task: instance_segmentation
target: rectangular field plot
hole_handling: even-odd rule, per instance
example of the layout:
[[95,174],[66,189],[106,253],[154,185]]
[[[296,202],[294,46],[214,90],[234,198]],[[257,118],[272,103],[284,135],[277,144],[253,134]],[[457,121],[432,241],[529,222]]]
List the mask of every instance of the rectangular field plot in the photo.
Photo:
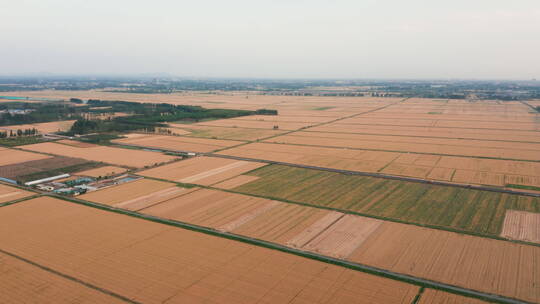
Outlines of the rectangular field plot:
[[214,228],[223,231],[229,231],[249,221],[258,215],[282,203],[280,203],[265,199],[243,195],[212,190],[206,189],[201,189],[188,194],[156,205],[145,209],[141,210],[142,213],[208,227]]
[[249,158],[293,163],[314,166],[335,168],[340,169],[372,172],[376,172],[388,164],[400,155],[399,153],[374,151],[351,150],[336,148],[326,148],[264,143],[254,143],[236,148],[232,148],[218,153],[220,154],[229,155]]
[[27,145],[22,147],[27,150],[64,156],[80,158],[98,162],[102,162],[110,164],[138,168],[171,161],[177,159],[177,157],[166,155],[160,153],[138,150],[126,149],[104,146],[99,146],[83,148],[69,146],[67,145],[52,143],[41,143],[39,144]]
[[[21,182],[25,182],[62,174],[92,168],[100,165],[80,158],[61,157],[55,156],[57,157],[49,157],[41,159],[21,162],[8,165],[0,166],[0,176]],[[25,153],[29,152],[19,151]]]
[[138,174],[145,176],[162,179],[185,183],[191,183],[203,185],[211,185],[239,175],[244,173],[266,165],[265,163],[243,161],[214,157],[196,157],[166,165],[139,172]]
[[488,302],[473,298],[469,298],[462,296],[441,291],[432,289],[426,289],[422,294],[418,303],[419,304],[487,304]]
[[374,150],[408,152],[441,154],[446,155],[502,158],[536,161],[540,159],[540,143],[529,143],[497,141],[458,139],[444,138],[446,139],[421,137],[392,136],[357,134],[349,134],[314,132],[296,132],[289,134],[276,137],[265,141],[268,142],[303,145],[322,146]]
[[38,267],[0,252],[0,286],[2,286],[2,291],[0,294],[0,303],[84,303],[88,304],[99,303],[128,303],[124,301],[100,291],[85,286],[79,283],[42,269]]
[[137,146],[169,150],[178,151],[203,152],[209,152],[224,148],[241,144],[242,142],[238,141],[222,140],[202,138],[186,137],[177,136],[159,135],[131,134],[126,138],[114,140],[113,143],[133,145]]
[[286,132],[286,130],[260,129],[245,128],[223,127],[200,126],[191,124],[187,125],[183,124],[168,124],[171,128],[172,132],[186,131],[184,135],[188,136],[206,138],[212,138],[228,140],[241,140],[245,141],[256,140],[273,136]]
[[347,258],[351,261],[449,284],[535,303],[540,302],[540,276],[536,275],[540,270],[540,247],[520,244],[504,241],[459,234],[451,232],[389,222],[385,222]]
[[540,213],[525,212],[523,211],[507,210],[503,227],[501,234],[501,238],[502,237],[510,239],[521,240],[540,244]]
[[306,130],[312,132],[331,132],[345,134],[361,134],[382,135],[405,136],[410,136],[436,138],[453,138],[468,139],[491,140],[495,140],[511,142],[529,142],[540,143],[540,136],[539,132],[533,131],[507,130],[475,129],[432,127],[398,126],[359,124],[344,124],[339,121],[334,123],[313,127]]
[[[141,303],[187,303],[194,302],[217,303],[386,303],[411,303],[420,288],[416,286],[281,252],[227,239],[169,226],[51,198],[40,198],[17,204],[0,208],[0,230],[1,248],[36,263]],[[1,296],[12,295],[20,289],[8,288]],[[96,302],[109,302],[98,298]]]
[[82,171],[75,173],[78,175],[94,177],[96,178],[101,177],[111,176],[123,173],[127,171],[127,169],[119,167],[113,166],[105,166],[94,169],[93,169]]
[[18,188],[9,186],[8,185],[0,184],[0,205],[4,203],[16,200],[33,195],[36,193],[22,190]]
[[274,165],[269,165],[248,174],[259,178],[249,183],[234,188],[235,191],[316,205],[358,212],[364,214],[402,220],[422,224],[427,224],[490,235],[499,235],[507,209],[535,212],[540,212],[540,198],[530,197],[452,187],[432,185],[369,177],[355,176],[323,171]]
[[0,166],[13,165],[25,162],[44,159],[52,157],[47,155],[18,150],[5,148],[0,147]]
[[174,184],[148,179],[140,179],[135,181],[129,182],[116,186],[109,187],[80,196],[81,199],[103,204],[109,205],[114,207],[132,210],[139,210],[168,200],[195,190],[196,189],[188,189],[179,187]]
[[247,128],[260,129],[275,130],[276,125],[278,130],[297,130],[301,128],[308,127],[317,124],[313,122],[294,122],[272,121],[270,117],[268,120],[260,121],[233,119],[212,120],[214,121],[201,122],[193,125],[202,126],[232,127],[235,128]]

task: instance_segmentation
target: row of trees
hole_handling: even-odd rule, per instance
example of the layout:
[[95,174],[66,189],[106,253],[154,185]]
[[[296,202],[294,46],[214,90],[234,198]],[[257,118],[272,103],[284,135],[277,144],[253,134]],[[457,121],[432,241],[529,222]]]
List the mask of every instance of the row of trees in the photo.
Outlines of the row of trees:
[[6,131],[0,132],[0,138],[16,137],[27,136],[33,136],[38,134],[38,130],[34,128],[30,128],[32,129],[27,129],[21,130],[23,129],[19,129],[16,131],[11,130],[8,132]]

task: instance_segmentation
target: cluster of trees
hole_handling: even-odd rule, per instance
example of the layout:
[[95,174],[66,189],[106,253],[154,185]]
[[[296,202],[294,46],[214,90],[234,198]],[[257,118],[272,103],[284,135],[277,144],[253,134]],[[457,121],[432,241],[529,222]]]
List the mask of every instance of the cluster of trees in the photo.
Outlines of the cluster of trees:
[[33,136],[38,134],[38,130],[34,128],[30,128],[32,129],[23,129],[25,130],[19,129],[15,132],[12,131],[14,130],[0,132],[0,138],[16,137],[27,136]]
[[64,104],[42,103],[11,102],[13,103],[4,103],[0,106],[0,110],[21,109],[34,110],[25,114],[12,114],[6,113],[0,116],[0,125],[7,125],[28,124],[46,122],[70,119],[77,116],[81,113],[82,109],[77,109],[77,107],[69,106]]

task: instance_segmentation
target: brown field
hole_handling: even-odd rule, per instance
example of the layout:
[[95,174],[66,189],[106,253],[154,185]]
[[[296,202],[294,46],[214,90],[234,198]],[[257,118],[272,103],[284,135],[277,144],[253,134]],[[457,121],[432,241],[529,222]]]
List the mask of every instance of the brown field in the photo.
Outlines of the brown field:
[[240,147],[220,151],[219,154],[230,155],[250,158],[324,167],[347,170],[371,172],[379,172],[394,175],[448,181],[457,183],[502,186],[509,184],[516,184],[540,187],[540,162],[534,162],[477,158],[471,157],[461,157],[378,151],[355,150],[334,148],[299,146],[283,144],[253,143]]
[[273,130],[274,126],[278,126],[278,130],[297,130],[301,128],[308,127],[316,124],[317,123],[299,122],[285,122],[273,121],[269,119],[262,121],[243,120],[235,119],[224,119],[220,120],[217,120],[202,122],[195,124],[199,126],[207,126],[230,127],[245,128],[264,129],[268,129]]
[[510,242],[459,234],[450,232],[388,222],[384,222],[348,258],[352,261],[397,272],[411,275],[484,292],[496,294],[536,303],[540,302],[540,276],[534,275],[540,272],[540,247],[518,244]]
[[540,143],[525,143],[494,141],[489,141],[458,139],[445,139],[417,137],[372,135],[354,134],[344,134],[313,132],[295,132],[290,134],[275,137],[265,141],[269,142],[291,144],[348,148],[375,150],[407,152],[427,153],[448,155],[486,157],[501,158],[536,161],[540,160]]
[[96,147],[97,145],[74,140],[68,140],[64,139],[62,140],[56,141],[56,143],[59,143],[75,147],[84,148],[92,147]]
[[19,129],[23,130],[27,129],[31,129],[35,128],[41,133],[51,133],[61,131],[65,131],[69,130],[75,121],[76,120],[69,120],[65,121],[60,121],[43,123],[29,124],[20,125],[2,126],[1,125],[0,130],[11,130],[15,131]]
[[113,166],[104,166],[97,168],[83,171],[75,173],[77,175],[95,177],[95,178],[102,177],[111,176],[123,173],[127,171],[127,169],[119,167]]
[[433,138],[457,138],[487,140],[502,140],[510,142],[531,142],[540,143],[540,133],[535,131],[505,130],[477,129],[444,128],[442,127],[423,127],[401,126],[374,125],[366,124],[342,124],[340,121],[335,123],[309,128],[308,131],[313,132],[332,132],[346,134],[364,134],[383,135],[406,136],[415,136]]
[[123,166],[140,168],[160,163],[168,162],[178,158],[176,157],[154,152],[119,148],[104,146],[100,146],[84,148],[73,147],[66,145],[58,144],[49,142],[22,146],[27,150],[58,155],[81,158],[93,161],[106,163]]
[[540,244],[540,213],[536,213],[523,211],[507,210],[505,216],[503,227],[501,233],[501,237],[512,239],[538,243]]
[[178,187],[174,184],[170,183],[147,179],[140,179],[135,181],[124,183],[120,185],[109,187],[88,193],[80,196],[81,199],[113,206],[115,207],[133,210],[138,210],[154,204],[159,203],[183,194],[188,192],[192,189],[187,189]]
[[156,205],[140,211],[147,214],[217,229],[224,231],[230,230],[247,221],[257,214],[279,203],[269,200],[243,195],[212,190],[208,189],[201,189],[188,194]]
[[306,230],[319,220],[331,213],[331,211],[284,203],[280,204],[245,223],[232,231],[234,233],[281,244],[286,244],[292,239]]
[[322,233],[318,235],[309,242],[303,246],[303,249],[316,252],[338,258],[343,259],[347,258],[359,246],[375,231],[379,228],[383,221],[351,215],[345,215],[328,227]]
[[196,137],[209,138],[213,138],[229,140],[241,140],[249,141],[256,140],[278,135],[285,132],[285,130],[273,130],[245,128],[223,127],[202,126],[190,124],[191,125],[179,124],[169,124],[171,131],[175,133],[179,132],[183,135]]
[[445,292],[438,290],[430,289],[426,289],[422,294],[418,303],[419,304],[480,304],[489,303],[484,301],[472,298],[469,298],[462,296]]
[[17,188],[2,184],[0,184],[0,204],[16,200],[36,194],[31,192],[22,190]]
[[[26,179],[26,176],[42,172],[56,171],[66,167],[79,166],[86,164],[92,165],[87,160],[65,157],[48,157],[47,155],[37,154],[36,155],[46,156],[47,158],[29,161],[8,165],[0,166],[0,176],[3,177],[17,180],[18,178]],[[24,153],[29,153],[22,151],[14,150],[15,153],[21,152]]]
[[[389,303],[411,303],[420,288],[415,286],[288,254],[247,244],[91,208],[51,198],[44,197],[0,209],[0,228],[1,248],[44,266],[139,302],[148,303],[186,303],[190,302],[239,303]],[[6,289],[2,296],[6,297],[15,293],[18,289]]]
[[0,295],[0,303],[75,303],[86,304],[101,303],[127,303],[117,298],[70,280],[0,252],[0,284],[2,288]]
[[399,153],[391,152],[352,150],[333,148],[323,148],[276,144],[264,143],[253,143],[241,147],[224,150],[219,152],[219,154],[230,155],[251,158],[285,162],[349,170],[376,172],[385,166],[400,155]]
[[160,135],[149,134],[151,135],[135,134],[137,136],[133,136],[126,138],[113,140],[112,142],[119,144],[126,144],[144,147],[154,148],[177,151],[209,152],[224,148],[240,144],[243,142],[237,141],[233,141],[212,139],[176,136]]
[[253,181],[258,179],[260,177],[245,175],[239,175],[237,176],[219,183],[213,185],[213,187],[219,188],[222,189],[232,189],[244,184],[246,184]]
[[138,173],[139,175],[186,183],[191,183],[203,185],[211,185],[225,180],[266,165],[267,164],[261,163],[233,160],[229,159],[203,156],[204,157],[197,157],[146,170]]
[[297,123],[319,123],[328,122],[333,120],[336,118],[324,116],[297,116],[289,115],[291,116],[283,115],[251,115],[249,116],[243,116],[231,119],[233,121],[255,121],[260,122],[260,121],[276,123],[288,122]]
[[25,162],[44,159],[51,158],[51,156],[19,150],[4,148],[0,147],[0,166],[13,165]]

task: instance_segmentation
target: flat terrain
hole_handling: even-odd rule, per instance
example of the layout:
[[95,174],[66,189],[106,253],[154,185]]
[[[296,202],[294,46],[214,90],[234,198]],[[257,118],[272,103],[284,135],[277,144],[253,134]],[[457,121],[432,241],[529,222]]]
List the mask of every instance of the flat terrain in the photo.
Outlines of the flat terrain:
[[[65,157],[105,163],[105,167],[77,169],[82,175],[99,176],[128,170],[142,178],[72,198],[114,207],[116,213],[48,197],[40,197],[0,207],[0,278],[0,283],[10,286],[25,284],[0,295],[0,300],[24,299],[22,293],[41,299],[62,295],[57,302],[112,302],[107,297],[120,301],[122,296],[141,303],[411,303],[485,303],[479,300],[384,278],[287,253],[292,249],[473,290],[540,304],[540,198],[531,196],[540,192],[540,114],[519,101],[400,98],[260,95],[254,92],[188,92],[165,94],[139,94],[98,91],[53,91],[9,92],[5,95],[60,99],[74,98],[150,102],[245,110],[274,109],[279,115],[258,115],[196,122],[172,123],[157,131],[163,134],[129,133],[113,143],[155,149],[198,152],[206,155],[183,159],[157,152],[89,144],[69,140],[19,146],[22,150],[0,148],[0,176],[15,176]],[[415,178],[429,183],[355,175],[266,163],[273,160],[293,164]],[[201,226],[216,232],[216,236],[156,223],[144,216]],[[528,191],[529,196],[459,187],[455,184]],[[19,195],[16,188],[0,185],[0,205]],[[284,252],[265,248],[257,240],[281,246]],[[224,236],[252,238],[252,244],[231,240]],[[51,282],[41,290],[33,285],[37,279]],[[215,154],[249,158],[242,160],[219,157]],[[447,185],[432,185],[430,181],[445,181]],[[74,293],[82,296],[73,301]]]
[[22,146],[26,150],[70,157],[75,157],[98,162],[102,162],[110,164],[131,167],[140,168],[170,161],[177,159],[176,157],[162,154],[161,153],[137,150],[116,148],[114,147],[102,146],[84,147],[84,148],[48,142],[49,143],[44,143]]
[[65,121],[61,121],[42,123],[28,124],[16,125],[4,126],[0,126],[0,131],[7,131],[11,130],[15,132],[20,129],[22,130],[31,129],[37,129],[41,133],[51,133],[61,131],[68,131],[76,120],[67,120]]
[[210,152],[227,147],[234,146],[243,143],[238,141],[221,140],[201,138],[187,137],[163,135],[130,134],[128,138],[113,140],[112,142],[120,144],[126,144],[144,147],[179,151],[202,152]]
[[211,185],[234,177],[266,165],[263,163],[243,161],[212,157],[206,157],[202,156],[188,159],[143,171],[138,172],[139,175],[185,183],[190,183],[202,185]]
[[12,165],[30,161],[39,160],[44,159],[51,158],[51,156],[47,155],[18,150],[0,147],[0,166]]
[[14,187],[3,184],[0,184],[0,204],[2,204],[8,202],[13,201],[26,197],[30,196],[35,194],[35,193],[19,189],[19,188]]
[[82,171],[75,173],[78,175],[88,176],[97,178],[99,177],[103,177],[110,176],[123,173],[127,171],[127,169],[119,167],[113,166],[104,166],[99,168]]
[[[104,211],[50,198],[40,198],[0,208],[0,227],[1,249],[58,272],[139,302],[148,303],[184,303],[189,302],[230,303],[411,303],[419,287],[288,254],[247,244]],[[16,295],[17,290],[7,289],[3,297]]]
[[489,235],[500,235],[507,210],[517,210],[540,213],[540,199],[532,197],[452,187],[360,176],[354,176],[337,173],[275,165],[270,165],[249,173],[258,179],[232,189],[244,193],[289,200],[319,206],[357,212],[364,214],[421,224],[427,224]]

